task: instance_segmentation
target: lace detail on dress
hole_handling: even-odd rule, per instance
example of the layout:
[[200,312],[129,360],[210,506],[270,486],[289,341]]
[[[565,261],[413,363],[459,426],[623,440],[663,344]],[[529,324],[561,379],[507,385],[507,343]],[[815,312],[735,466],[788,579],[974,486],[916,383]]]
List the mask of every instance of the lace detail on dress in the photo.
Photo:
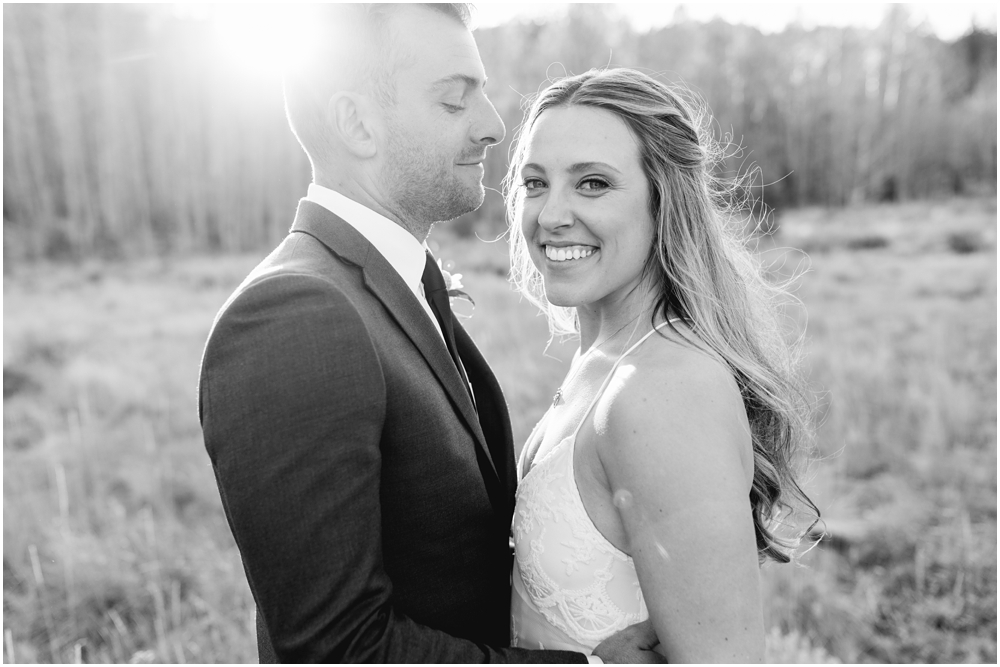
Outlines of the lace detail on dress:
[[[594,526],[580,498],[572,470],[572,438],[567,438],[536,463],[518,488],[516,512],[513,523],[518,570],[531,602],[548,622],[582,645],[592,648],[614,633],[648,617],[631,558],[612,545]],[[516,622],[512,626],[512,642],[519,640]],[[622,608],[623,599],[632,602],[627,610]]]

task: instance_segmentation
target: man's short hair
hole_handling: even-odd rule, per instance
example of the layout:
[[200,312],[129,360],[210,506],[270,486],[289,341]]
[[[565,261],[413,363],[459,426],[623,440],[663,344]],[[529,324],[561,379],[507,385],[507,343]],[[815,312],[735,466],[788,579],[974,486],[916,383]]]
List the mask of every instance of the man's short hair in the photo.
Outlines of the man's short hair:
[[382,3],[361,4],[325,4],[315,7],[320,39],[308,49],[308,55],[285,72],[284,91],[286,114],[293,132],[314,165],[331,154],[330,138],[325,118],[325,107],[332,94],[339,90],[352,90],[370,95],[388,109],[395,103],[395,75],[402,65],[401,55],[395,47],[393,31],[389,26],[391,16],[403,6],[421,6],[449,17],[469,29],[472,17],[471,6],[465,3],[421,3],[414,5]]

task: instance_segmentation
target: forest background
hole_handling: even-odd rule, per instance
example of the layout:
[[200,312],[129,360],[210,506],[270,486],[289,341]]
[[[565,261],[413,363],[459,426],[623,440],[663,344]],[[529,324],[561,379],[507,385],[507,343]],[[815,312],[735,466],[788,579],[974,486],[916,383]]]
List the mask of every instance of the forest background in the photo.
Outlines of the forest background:
[[[4,251],[5,257],[130,256],[141,253],[259,249],[275,243],[287,229],[289,213],[309,179],[308,162],[285,125],[279,77],[272,71],[235,68],[220,52],[215,23],[168,6],[93,5],[32,7],[15,5],[4,8]],[[996,34],[977,30],[951,43],[940,40],[924,26],[911,26],[906,5],[893,5],[879,29],[790,27],[774,35],[716,20],[704,25],[684,20],[683,11],[666,27],[640,33],[606,5],[572,5],[564,19],[543,23],[513,22],[477,31],[476,36],[491,82],[489,94],[508,127],[507,139],[489,152],[485,182],[498,188],[524,99],[551,77],[609,64],[636,66],[667,81],[682,81],[710,105],[719,137],[745,149],[732,153],[721,169],[730,175],[755,163],[762,170],[755,196],[779,212],[806,205],[838,206],[868,201],[895,201],[996,191]],[[482,208],[451,228],[468,233],[475,229],[494,234],[504,229],[501,198],[489,197]]]
[[[764,267],[776,278],[793,276],[805,309],[791,314],[792,335],[806,332],[806,369],[816,390],[818,442],[806,488],[827,516],[830,537],[795,565],[763,569],[770,661],[996,662],[996,32],[973,28],[959,39],[943,40],[912,20],[906,5],[891,5],[877,29],[791,26],[775,34],[718,20],[697,23],[679,11],[668,26],[640,32],[609,5],[573,5],[557,20],[509,22],[475,31],[490,81],[489,93],[508,129],[506,140],[488,154],[485,183],[498,190],[525,98],[556,76],[602,66],[632,66],[690,88],[710,107],[717,138],[730,145],[720,176],[760,169],[746,216],[760,226],[750,238]],[[310,177],[307,161],[286,126],[278,74],[235,64],[221,48],[216,21],[186,5],[4,5],[4,662],[242,662],[255,660],[252,600],[220,504],[195,413],[197,366],[213,315],[242,278],[285,233]],[[435,229],[430,242],[438,255],[456,263],[478,305],[466,325],[501,378],[520,443],[540,416],[576,345],[555,341],[545,354],[546,324],[506,286],[506,241],[487,243],[506,229],[500,196],[492,190],[479,211]]]

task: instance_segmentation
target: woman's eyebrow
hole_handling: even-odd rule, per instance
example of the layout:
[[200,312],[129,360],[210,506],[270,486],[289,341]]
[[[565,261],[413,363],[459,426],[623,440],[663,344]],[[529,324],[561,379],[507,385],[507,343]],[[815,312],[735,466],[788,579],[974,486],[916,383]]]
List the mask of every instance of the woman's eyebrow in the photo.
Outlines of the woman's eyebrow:
[[[571,173],[576,173],[594,170],[605,170],[622,176],[622,172],[611,165],[600,161],[587,161],[572,164],[567,170]],[[545,173],[545,168],[537,163],[526,163],[520,168],[523,170],[532,170]]]
[[568,171],[574,173],[596,169],[601,170],[607,170],[615,173],[621,175],[620,171],[611,165],[603,162],[594,161],[576,163],[570,166]]

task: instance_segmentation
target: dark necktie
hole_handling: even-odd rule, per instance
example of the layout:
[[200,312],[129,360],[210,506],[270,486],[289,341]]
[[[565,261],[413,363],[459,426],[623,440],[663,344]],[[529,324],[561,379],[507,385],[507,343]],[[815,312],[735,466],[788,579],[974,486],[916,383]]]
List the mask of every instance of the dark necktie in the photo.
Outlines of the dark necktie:
[[431,254],[428,251],[422,279],[425,296],[441,328],[445,343],[459,373],[464,381],[468,392],[472,395],[468,379],[458,353],[454,333],[450,300],[442,274]]

